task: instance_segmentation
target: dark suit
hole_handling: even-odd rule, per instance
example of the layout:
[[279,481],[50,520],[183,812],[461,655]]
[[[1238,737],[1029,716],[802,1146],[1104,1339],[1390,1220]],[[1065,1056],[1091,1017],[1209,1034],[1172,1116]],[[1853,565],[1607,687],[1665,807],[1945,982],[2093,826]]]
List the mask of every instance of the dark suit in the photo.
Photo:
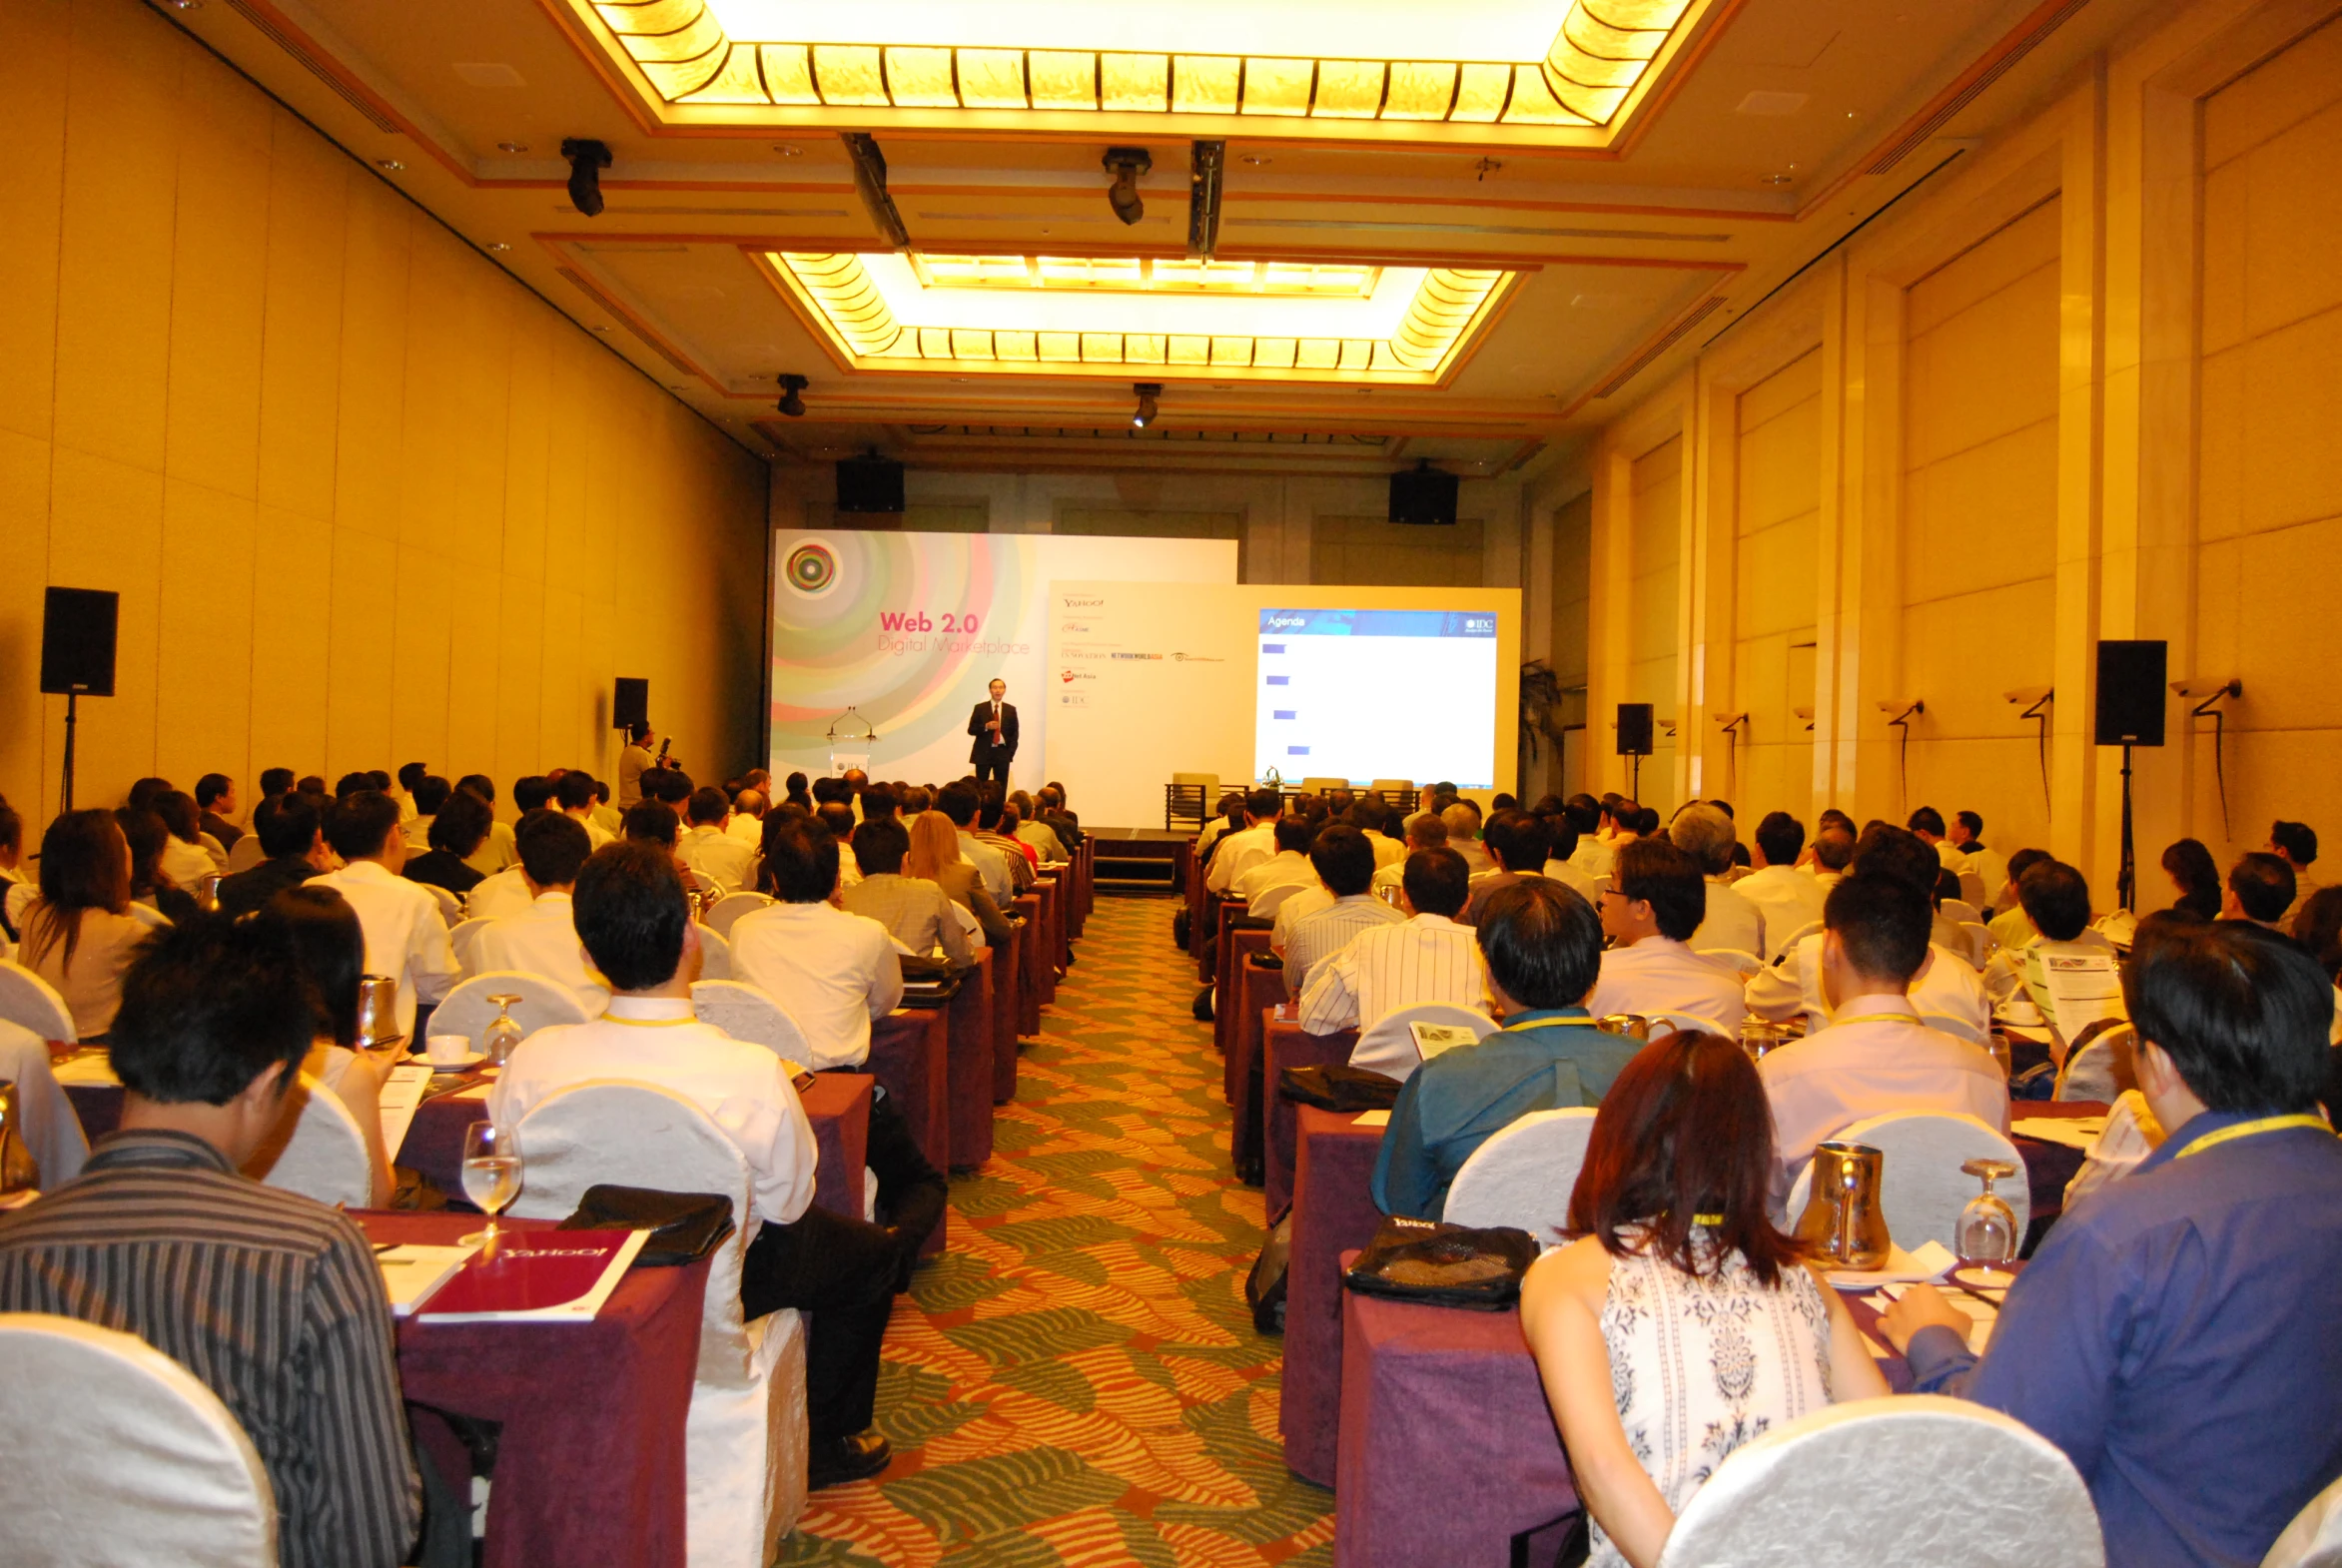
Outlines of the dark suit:
[[1009,772],[1019,744],[1019,725],[1016,707],[1005,702],[1000,705],[1000,732],[997,746],[989,727],[994,705],[988,700],[975,705],[967,730],[974,739],[970,760],[980,784],[997,779],[1005,792],[1009,786]]

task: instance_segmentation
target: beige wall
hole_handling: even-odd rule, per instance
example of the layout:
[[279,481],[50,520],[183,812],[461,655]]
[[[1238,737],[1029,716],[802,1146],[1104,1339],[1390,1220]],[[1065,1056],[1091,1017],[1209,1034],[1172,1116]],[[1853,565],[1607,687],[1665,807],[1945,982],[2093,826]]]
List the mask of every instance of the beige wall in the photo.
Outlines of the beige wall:
[[418,759],[449,775],[483,770],[500,783],[553,764],[605,766],[610,677],[649,676],[653,716],[694,770],[717,774],[749,766],[756,739],[762,632],[764,467],[218,61],[134,0],[10,0],[0,63],[0,787],[37,828],[56,804],[65,699],[34,696],[43,582],[121,592],[117,696],[82,703],[78,803],[109,803],[150,770],[188,787],[206,770],[252,781],[272,764],[328,774]]
[[1677,435],[1637,457],[1631,465],[1631,525],[1627,587],[1629,656],[1623,701],[1653,704],[1653,753],[1640,764],[1639,801],[1667,813],[1684,796],[1685,786],[1673,774],[1679,747],[1669,728],[1679,719],[1677,645],[1683,487],[1683,440]]
[[1817,348],[1742,392],[1737,398],[1738,484],[1734,507],[1735,548],[1733,694],[1725,713],[1746,713],[1729,766],[1708,783],[1712,794],[1731,800],[1740,819],[1752,827],[1767,812],[1784,808],[1803,815],[1812,794],[1815,639],[1813,577],[1820,504],[1819,424],[1821,409],[1821,357]]

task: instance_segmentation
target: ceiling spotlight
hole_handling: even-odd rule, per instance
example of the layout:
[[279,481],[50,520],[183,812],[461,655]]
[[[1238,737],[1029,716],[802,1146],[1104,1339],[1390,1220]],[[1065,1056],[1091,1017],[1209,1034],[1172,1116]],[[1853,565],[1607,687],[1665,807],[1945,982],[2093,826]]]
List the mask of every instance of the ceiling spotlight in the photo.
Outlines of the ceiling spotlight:
[[1117,218],[1126,225],[1137,225],[1144,217],[1144,203],[1138,189],[1138,179],[1152,170],[1152,159],[1147,149],[1134,147],[1109,147],[1101,165],[1114,179],[1109,191],[1110,204]]
[[1188,206],[1187,257],[1192,260],[1210,260],[1215,253],[1218,236],[1225,155],[1225,141],[1221,139],[1196,139],[1190,146],[1190,200]]
[[777,404],[778,411],[788,417],[800,417],[804,415],[806,410],[801,393],[809,385],[808,379],[802,375],[782,374],[777,378],[783,393]]
[[597,217],[605,207],[599,184],[599,171],[611,166],[612,156],[606,144],[598,140],[565,138],[560,145],[561,157],[571,165],[567,188],[572,205],[577,212],[586,217]]
[[510,141],[503,141],[496,144],[499,151],[509,155],[525,154],[529,150],[526,144]]
[[1134,384],[1138,401],[1131,421],[1134,428],[1141,429],[1149,428],[1159,415],[1159,398],[1164,389],[1162,384]]
[[488,251],[497,253],[508,252],[511,248],[507,242],[488,242],[485,247]]
[[774,144],[773,151],[781,156],[789,158],[795,158],[803,156],[803,149],[795,144]]
[[388,173],[393,173],[402,172],[406,166],[401,161],[394,159],[382,159],[377,161],[377,167]]

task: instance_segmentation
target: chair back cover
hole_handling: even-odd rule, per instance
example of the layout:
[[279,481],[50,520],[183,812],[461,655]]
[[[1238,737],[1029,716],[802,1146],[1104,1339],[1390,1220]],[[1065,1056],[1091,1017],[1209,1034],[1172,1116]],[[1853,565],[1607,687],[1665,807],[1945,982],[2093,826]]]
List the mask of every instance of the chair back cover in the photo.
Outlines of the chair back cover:
[[698,933],[702,957],[700,979],[704,981],[730,981],[732,974],[732,949],[727,937],[703,926]]
[[1815,920],[1801,926],[1773,946],[1777,956],[1791,952],[1807,937],[1821,935],[1825,928],[1823,921]]
[[76,1568],[89,1564],[168,1563],[193,1568],[273,1568],[278,1560],[275,1499],[269,1478],[250,1440],[220,1399],[188,1370],[135,1336],[71,1318],[29,1313],[0,1313],[0,1517],[5,1517],[5,1559],[15,1568]]
[[1304,890],[1299,884],[1282,884],[1264,889],[1251,900],[1245,913],[1252,918],[1272,918],[1287,900]]
[[698,1018],[735,1039],[766,1047],[788,1062],[807,1068],[815,1057],[810,1041],[796,1021],[765,990],[744,982],[703,979],[693,986],[692,998]]
[[1472,1227],[1515,1226],[1549,1246],[1563,1239],[1570,1199],[1586,1151],[1596,1113],[1593,1108],[1575,1107],[1532,1112],[1497,1132],[1468,1157],[1453,1179],[1442,1215],[1448,1222]]
[[2342,1568],[2342,1480],[2338,1480],[2314,1497],[2284,1530],[2263,1560],[2260,1568]]
[[1944,917],[1959,924],[1982,924],[1982,916],[1974,902],[1964,899],[1948,899],[1941,902],[1940,910]]
[[1980,1028],[1974,1020],[1922,1011],[1919,1015],[1923,1023],[1931,1028],[1980,1046],[1987,1044],[1988,1023]]
[[1744,950],[1728,948],[1696,949],[1699,956],[1732,969],[1745,982],[1763,969],[1763,960],[1756,954]]
[[418,883],[428,892],[434,896],[444,924],[451,929],[463,920],[463,905],[452,892],[434,884]]
[[74,1042],[78,1037],[71,1014],[62,996],[36,973],[12,961],[0,961],[0,1018],[21,1026],[45,1041]]
[[[1864,1144],[1882,1151],[1881,1205],[1893,1241],[1910,1252],[1931,1238],[1955,1250],[1957,1217],[1964,1205],[1981,1192],[1981,1181],[1959,1169],[1968,1160],[1997,1159],[2013,1164],[2014,1175],[1996,1181],[1993,1190],[2012,1210],[2016,1237],[2021,1244],[2029,1222],[2030,1204],[2025,1164],[2012,1142],[1970,1115],[1946,1113],[1898,1113],[1860,1120],[1831,1135],[1834,1141]],[[1794,1185],[1787,1210],[1793,1224],[1810,1194],[1810,1165]]]
[[275,1187],[300,1193],[326,1204],[362,1208],[372,1205],[372,1164],[360,1124],[338,1095],[323,1082],[304,1072],[289,1099],[287,1125],[279,1131],[290,1135],[274,1148],[264,1147],[246,1167],[246,1173]]
[[1996,945],[1986,924],[1976,921],[1964,921],[1959,924],[1959,929],[1968,942],[1968,956],[1972,965],[1980,972],[1988,962]]
[[267,858],[257,832],[249,831],[239,837],[236,844],[229,849],[227,857],[227,871],[232,874],[254,868]]
[[2125,1024],[2104,1031],[2068,1056],[2057,1077],[2051,1098],[2060,1101],[2077,1100],[2112,1103],[2124,1088],[2118,1078],[2118,1049],[2127,1049],[2135,1033],[2133,1026]]
[[478,938],[490,923],[488,919],[475,917],[460,920],[449,928],[450,947],[460,972],[469,973],[473,968],[473,949]]
[[544,1027],[585,1023],[587,1016],[569,988],[547,977],[530,972],[503,970],[481,973],[456,985],[432,1015],[428,1027],[431,1034],[462,1034],[473,1040],[475,1049],[499,1010],[488,997],[509,993],[522,997],[509,1011],[525,1037]]
[[1410,1026],[1416,1022],[1446,1026],[1470,1027],[1482,1040],[1497,1030],[1496,1022],[1485,1014],[1453,1003],[1426,1002],[1391,1011],[1362,1032],[1348,1064],[1404,1080],[1422,1063]]
[[1730,1032],[1720,1030],[1713,1020],[1682,1013],[1653,1012],[1644,1015],[1650,1028],[1652,1038],[1657,1039],[1662,1026],[1679,1033],[1694,1033],[1723,1034],[1730,1039]]
[[1734,1451],[1681,1510],[1659,1558],[1659,1568],[1870,1568],[1879,1564],[1955,1560],[1964,1568],[2105,1568],[2098,1520],[2081,1478],[2058,1448],[2020,1423],[1994,1410],[1944,1396],[1907,1394],[1836,1404],[1783,1424]]
[[705,927],[728,940],[730,929],[740,918],[770,906],[774,901],[769,895],[750,891],[743,891],[725,895],[709,908],[703,922]]
[[1962,901],[1979,911],[1987,909],[1991,902],[1991,895],[1978,872],[1970,869],[1956,872],[1960,884]]

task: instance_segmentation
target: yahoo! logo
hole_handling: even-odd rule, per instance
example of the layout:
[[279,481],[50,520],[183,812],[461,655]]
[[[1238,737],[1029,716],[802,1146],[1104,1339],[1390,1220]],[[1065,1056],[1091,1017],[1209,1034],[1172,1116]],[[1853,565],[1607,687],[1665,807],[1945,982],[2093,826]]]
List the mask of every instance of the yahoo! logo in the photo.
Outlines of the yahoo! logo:
[[1068,609],[1102,607],[1106,601],[1101,597],[1062,597],[1061,601],[1062,607]]

